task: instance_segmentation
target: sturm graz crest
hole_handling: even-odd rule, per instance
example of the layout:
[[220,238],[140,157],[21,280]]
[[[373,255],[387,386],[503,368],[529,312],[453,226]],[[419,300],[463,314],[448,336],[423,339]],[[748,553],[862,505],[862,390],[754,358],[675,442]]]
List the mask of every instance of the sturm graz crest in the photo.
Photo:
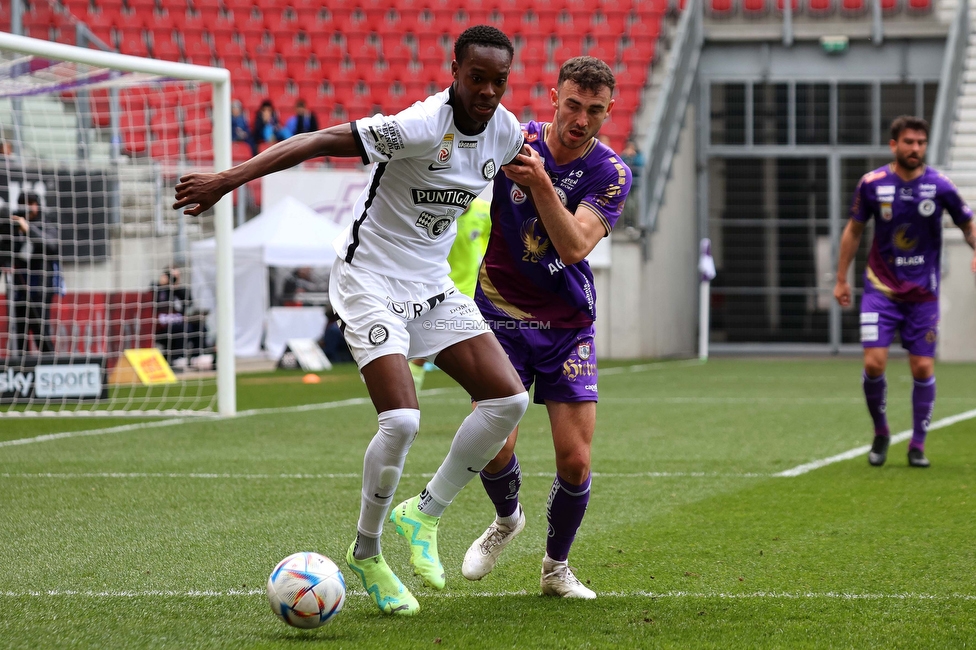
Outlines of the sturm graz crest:
[[378,324],[370,328],[368,335],[369,342],[373,345],[376,346],[383,344],[388,338],[389,334],[387,329],[384,325]]
[[482,169],[482,174],[485,180],[492,180],[496,173],[496,167],[495,163],[493,159],[489,159],[484,165]]
[[457,216],[452,213],[441,215],[437,215],[427,212],[422,212],[416,223],[417,226],[425,230],[428,235],[431,239],[437,239],[446,232],[454,221]]

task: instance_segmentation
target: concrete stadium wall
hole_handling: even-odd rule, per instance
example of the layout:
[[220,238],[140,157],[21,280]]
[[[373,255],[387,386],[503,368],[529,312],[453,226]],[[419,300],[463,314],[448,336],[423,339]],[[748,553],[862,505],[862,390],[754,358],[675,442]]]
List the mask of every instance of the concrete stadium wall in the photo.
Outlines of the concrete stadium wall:
[[658,230],[651,235],[648,260],[642,260],[642,243],[619,238],[612,241],[612,267],[596,272],[598,304],[597,346],[602,358],[625,359],[648,357],[694,356],[697,352],[698,292],[698,227],[696,213],[695,121],[694,108],[690,106],[687,112],[658,222]]
[[940,361],[976,361],[976,291],[974,287],[976,280],[970,269],[973,252],[963,239],[961,231],[954,227],[944,230],[945,244],[945,259],[940,298],[940,329],[937,355]]

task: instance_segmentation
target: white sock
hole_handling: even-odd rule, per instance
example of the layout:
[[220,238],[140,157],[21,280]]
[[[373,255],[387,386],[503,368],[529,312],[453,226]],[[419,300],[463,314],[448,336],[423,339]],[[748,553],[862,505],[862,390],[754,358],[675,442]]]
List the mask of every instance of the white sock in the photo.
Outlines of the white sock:
[[449,453],[425,489],[431,498],[426,509],[420,510],[432,516],[440,516],[465,485],[472,480],[503,447],[508,437],[518,424],[529,403],[528,392],[522,392],[509,397],[479,401],[473,411],[465,418],[455,436]]
[[420,411],[416,409],[395,409],[378,414],[379,429],[365,452],[360,516],[357,529],[361,536],[376,539],[376,551],[366,556],[360,553],[374,550],[372,544],[364,543],[362,550],[357,546],[353,553],[357,560],[379,554],[379,538],[401,475],[407,453],[419,430]]

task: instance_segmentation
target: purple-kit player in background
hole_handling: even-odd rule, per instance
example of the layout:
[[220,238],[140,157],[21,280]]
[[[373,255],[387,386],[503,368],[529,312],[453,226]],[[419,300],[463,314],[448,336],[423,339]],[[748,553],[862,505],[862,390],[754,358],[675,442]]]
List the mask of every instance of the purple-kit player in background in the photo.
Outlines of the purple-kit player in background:
[[[520,156],[495,179],[491,209],[492,229],[475,296],[476,303],[521,377],[526,390],[535,382],[534,401],[547,406],[556,454],[556,475],[546,508],[549,526],[541,582],[543,595],[592,599],[597,595],[575,577],[566,560],[588,504],[590,488],[590,450],[595,427],[597,392],[597,356],[594,341],[595,299],[593,276],[585,258],[602,238],[607,236],[620,215],[631,184],[631,171],[614,151],[595,138],[612,108],[615,77],[605,62],[589,56],[568,59],[560,69],[556,89],[549,90],[555,111],[553,123],[530,122],[522,126],[526,144]],[[522,476],[514,450],[518,432],[517,427],[500,453],[481,472],[482,481],[496,509],[496,519],[466,553],[461,573],[470,580],[479,580],[492,570],[502,549],[524,528],[525,518],[518,496]]]
[[[848,268],[857,250],[867,221],[874,218],[875,232],[867,263],[860,316],[861,338],[864,354],[863,389],[876,432],[868,460],[874,466],[884,465],[891,436],[886,416],[886,367],[889,347],[896,331],[900,332],[902,345],[908,352],[913,381],[913,432],[908,452],[908,464],[913,467],[927,467],[931,464],[924,454],[924,444],[935,400],[934,358],[938,333],[940,262],[944,210],[963,232],[966,242],[976,251],[976,233],[972,212],[949,179],[924,163],[929,128],[926,121],[916,117],[902,116],[892,122],[890,147],[895,161],[863,176],[856,189],[851,208],[851,218],[842,236],[835,296],[841,306],[851,305],[851,288],[847,280]],[[976,273],[975,255],[970,268]]]

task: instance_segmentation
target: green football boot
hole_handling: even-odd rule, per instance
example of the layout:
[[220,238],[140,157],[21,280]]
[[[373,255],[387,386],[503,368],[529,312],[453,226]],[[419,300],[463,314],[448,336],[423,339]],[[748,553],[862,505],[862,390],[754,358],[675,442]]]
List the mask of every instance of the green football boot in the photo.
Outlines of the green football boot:
[[381,554],[361,560],[355,559],[353,552],[355,541],[348,549],[346,559],[348,566],[360,579],[366,591],[373,599],[380,611],[386,614],[402,616],[410,616],[416,614],[420,608],[417,600],[392,571]]
[[414,573],[422,578],[427,586],[442,590],[445,586],[445,573],[438,555],[436,534],[440,518],[427,515],[418,510],[419,496],[416,496],[396,506],[390,516],[390,521],[395,524],[396,532],[410,542],[411,563],[414,567]]

